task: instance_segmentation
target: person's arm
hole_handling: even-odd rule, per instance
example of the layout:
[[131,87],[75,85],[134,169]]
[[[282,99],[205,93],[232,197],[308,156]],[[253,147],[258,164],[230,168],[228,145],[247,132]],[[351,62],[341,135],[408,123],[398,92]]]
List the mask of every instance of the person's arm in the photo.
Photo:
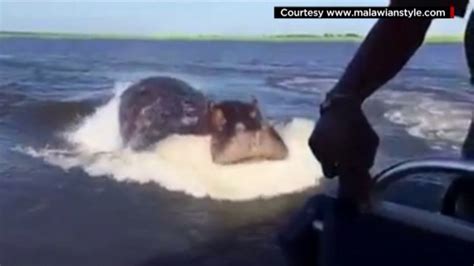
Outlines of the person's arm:
[[[373,165],[379,141],[378,137],[363,113],[360,107],[363,101],[384,84],[396,75],[422,44],[426,33],[431,23],[431,19],[400,19],[379,19],[357,51],[355,55],[337,84],[327,95],[327,101],[322,103],[320,111],[321,115],[309,140],[309,145],[313,153],[321,164],[324,175],[330,178],[339,175],[339,198],[345,198],[361,203],[368,203],[370,196],[371,178],[369,170]],[[392,1],[391,6],[397,6],[396,1]],[[341,94],[345,100],[340,99]]]
[[[334,93],[355,94],[361,102],[371,95],[371,94],[397,74],[412,56],[424,41],[425,35],[431,23],[431,19],[403,19],[396,18],[392,19],[379,19],[366,38],[363,42],[342,76],[330,94]],[[396,6],[393,0],[391,6]]]

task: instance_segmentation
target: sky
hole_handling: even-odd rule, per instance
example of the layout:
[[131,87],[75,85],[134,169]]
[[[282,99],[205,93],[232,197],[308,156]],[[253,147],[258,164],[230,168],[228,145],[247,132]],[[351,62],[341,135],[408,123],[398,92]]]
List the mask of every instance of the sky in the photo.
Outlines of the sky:
[[[273,7],[286,5],[299,6],[334,6],[335,2],[340,6],[384,6],[388,5],[388,0],[338,0],[284,1],[251,1],[247,0],[227,1],[178,0],[172,1],[154,0],[138,1],[130,0],[126,1],[122,0],[47,0],[0,0],[0,30],[7,31],[64,32],[73,33],[153,35],[180,34],[192,35],[203,34],[236,35],[285,34],[302,34],[345,33],[349,32],[364,35],[371,27],[375,21],[374,19],[287,19],[279,20],[273,18]],[[434,22],[429,31],[429,35],[460,35],[464,30],[466,19],[441,19]]]

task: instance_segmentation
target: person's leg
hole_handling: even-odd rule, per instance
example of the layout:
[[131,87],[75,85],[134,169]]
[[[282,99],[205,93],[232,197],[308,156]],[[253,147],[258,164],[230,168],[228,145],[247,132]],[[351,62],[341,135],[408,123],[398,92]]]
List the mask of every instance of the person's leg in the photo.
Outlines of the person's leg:
[[471,120],[471,124],[469,128],[468,133],[464,142],[462,149],[462,157],[466,159],[474,159],[474,112]]

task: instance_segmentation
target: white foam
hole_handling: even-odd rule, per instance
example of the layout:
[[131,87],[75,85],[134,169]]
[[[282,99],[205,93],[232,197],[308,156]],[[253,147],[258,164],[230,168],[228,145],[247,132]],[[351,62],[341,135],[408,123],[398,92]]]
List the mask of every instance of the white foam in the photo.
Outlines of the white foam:
[[[390,92],[389,95],[384,95],[384,102],[388,104],[396,107],[386,112],[384,116],[392,122],[397,124],[404,125],[408,133],[413,136],[429,140],[433,143],[433,148],[438,148],[442,142],[449,142],[452,148],[459,149],[458,145],[463,142],[468,130],[472,113],[472,104],[455,102],[437,99],[432,94],[424,93],[405,92],[401,93],[394,92]],[[452,146],[453,142],[456,145]]]
[[119,130],[118,107],[119,109],[120,97],[121,93],[131,84],[127,83],[119,83],[116,87],[114,97],[106,104],[98,108],[93,115],[87,117],[78,125],[74,128],[64,133],[65,138],[83,152],[87,153],[108,152],[114,151],[120,149],[122,141]]
[[268,161],[228,166],[217,165],[212,162],[209,150],[209,137],[197,136],[171,136],[160,142],[150,151],[144,152],[136,152],[122,148],[119,132],[118,114],[119,96],[125,86],[119,86],[116,96],[77,126],[63,135],[76,148],[69,150],[61,150],[46,148],[41,149],[25,148],[20,150],[66,170],[76,167],[82,168],[91,176],[109,176],[118,181],[128,181],[144,183],[149,182],[154,182],[169,190],[180,191],[196,197],[203,197],[207,196],[217,199],[242,200],[251,199],[259,197],[269,197],[287,193],[296,192],[318,184],[318,180],[322,176],[320,167],[307,146],[307,140],[313,127],[313,121],[297,118],[286,125],[277,128],[289,149],[289,157],[282,161]]

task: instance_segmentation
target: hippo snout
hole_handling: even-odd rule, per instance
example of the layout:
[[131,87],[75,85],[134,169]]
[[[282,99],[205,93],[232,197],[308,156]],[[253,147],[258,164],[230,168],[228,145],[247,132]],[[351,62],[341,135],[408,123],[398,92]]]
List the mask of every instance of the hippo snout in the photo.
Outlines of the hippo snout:
[[217,137],[212,137],[211,150],[211,154],[214,162],[220,164],[233,164],[247,161],[268,160],[284,160],[288,155],[288,148],[273,127],[268,126],[258,130],[234,132],[236,133],[227,139],[220,139]]

